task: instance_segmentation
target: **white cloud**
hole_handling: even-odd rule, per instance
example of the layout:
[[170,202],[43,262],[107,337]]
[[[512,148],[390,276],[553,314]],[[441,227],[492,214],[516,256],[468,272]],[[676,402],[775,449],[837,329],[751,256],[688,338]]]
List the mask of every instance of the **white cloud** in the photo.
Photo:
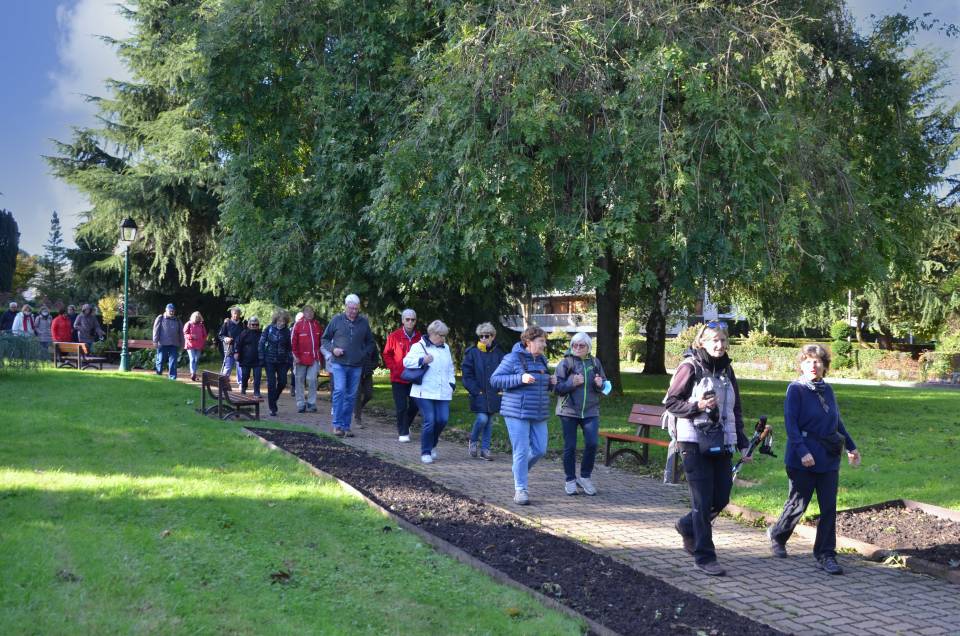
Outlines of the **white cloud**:
[[85,113],[92,116],[96,110],[94,106],[86,102],[84,95],[104,95],[106,91],[104,83],[106,79],[130,79],[130,73],[117,56],[113,47],[101,40],[99,36],[108,36],[118,39],[124,39],[130,35],[130,24],[118,11],[118,4],[113,0],[79,0],[72,7],[64,3],[57,7],[57,18],[59,33],[58,55],[61,67],[49,74],[53,85],[48,101],[55,107],[64,111]]

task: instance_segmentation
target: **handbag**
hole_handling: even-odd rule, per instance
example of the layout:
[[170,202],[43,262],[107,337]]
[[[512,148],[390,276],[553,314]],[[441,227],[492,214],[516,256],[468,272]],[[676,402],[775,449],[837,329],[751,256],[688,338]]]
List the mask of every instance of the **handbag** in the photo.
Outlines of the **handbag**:
[[841,456],[845,443],[845,437],[837,431],[836,431],[825,437],[818,437],[819,441],[829,456]]
[[697,441],[699,448],[700,454],[706,456],[715,456],[724,454],[727,451],[724,443],[724,432],[722,424],[710,422],[700,426],[695,426]]
[[[405,367],[401,373],[400,378],[412,384],[420,385],[421,384],[426,373],[429,368],[429,364],[424,364],[419,367],[409,368]],[[426,356],[427,353],[425,347],[421,342],[421,346],[423,349]]]

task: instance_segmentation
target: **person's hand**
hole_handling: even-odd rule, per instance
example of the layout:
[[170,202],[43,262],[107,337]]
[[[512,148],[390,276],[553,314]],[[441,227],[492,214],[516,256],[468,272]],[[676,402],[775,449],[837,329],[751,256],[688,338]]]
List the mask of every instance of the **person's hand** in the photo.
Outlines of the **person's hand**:
[[570,381],[574,387],[578,387],[584,384],[584,376],[580,374],[575,374],[570,376]]
[[556,375],[554,374],[549,376],[549,384],[552,388],[553,387],[557,384],[558,380]]
[[753,461],[753,457],[751,455],[747,455],[749,447],[740,449],[741,460],[745,463],[749,463]]
[[524,373],[521,377],[521,382],[524,384],[532,384],[536,382],[536,380],[533,375],[528,373]]
[[428,364],[432,363],[434,359],[432,355],[430,354],[426,354],[422,359],[423,364]]
[[344,354],[344,350],[342,348],[338,347],[334,347],[333,350],[333,355],[337,357],[339,357],[343,355]]
[[292,356],[293,364],[296,364],[294,365],[300,364],[298,359],[297,356],[294,355]]
[[597,388],[602,388],[604,383],[604,379],[600,376],[599,375],[594,377],[594,383]]
[[850,465],[855,467],[860,465],[861,461],[861,456],[859,450],[856,449],[847,453],[849,466]]
[[703,411],[709,408],[715,408],[717,404],[716,396],[712,396],[706,399],[701,398],[697,403],[699,410]]
[[232,342],[233,340],[233,338],[228,336],[223,338],[223,342],[226,344],[228,344]]
[[801,458],[801,462],[803,466],[809,468],[815,466],[815,460],[812,454],[808,453]]

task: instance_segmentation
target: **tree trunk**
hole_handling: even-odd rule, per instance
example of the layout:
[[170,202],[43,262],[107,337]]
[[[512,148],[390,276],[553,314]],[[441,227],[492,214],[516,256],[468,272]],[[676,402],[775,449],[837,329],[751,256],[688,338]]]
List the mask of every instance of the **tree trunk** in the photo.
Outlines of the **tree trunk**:
[[597,288],[597,338],[596,355],[600,360],[606,375],[613,385],[615,393],[622,394],[623,386],[621,380],[619,358],[619,322],[621,302],[621,267],[607,248],[603,258],[600,259],[599,266],[607,272],[609,277],[603,288]]
[[656,269],[657,281],[657,287],[653,297],[652,307],[646,323],[646,355],[642,375],[666,375],[665,356],[666,324],[668,309],[668,298],[672,283],[672,278],[670,264],[666,262],[660,264]]

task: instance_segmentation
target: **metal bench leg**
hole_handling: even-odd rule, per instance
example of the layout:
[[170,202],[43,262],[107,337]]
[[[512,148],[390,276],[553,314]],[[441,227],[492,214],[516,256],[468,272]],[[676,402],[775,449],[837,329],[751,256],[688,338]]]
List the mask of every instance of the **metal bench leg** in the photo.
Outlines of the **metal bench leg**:
[[604,458],[604,466],[611,466],[611,453],[610,455],[611,439],[606,437],[606,442]]

